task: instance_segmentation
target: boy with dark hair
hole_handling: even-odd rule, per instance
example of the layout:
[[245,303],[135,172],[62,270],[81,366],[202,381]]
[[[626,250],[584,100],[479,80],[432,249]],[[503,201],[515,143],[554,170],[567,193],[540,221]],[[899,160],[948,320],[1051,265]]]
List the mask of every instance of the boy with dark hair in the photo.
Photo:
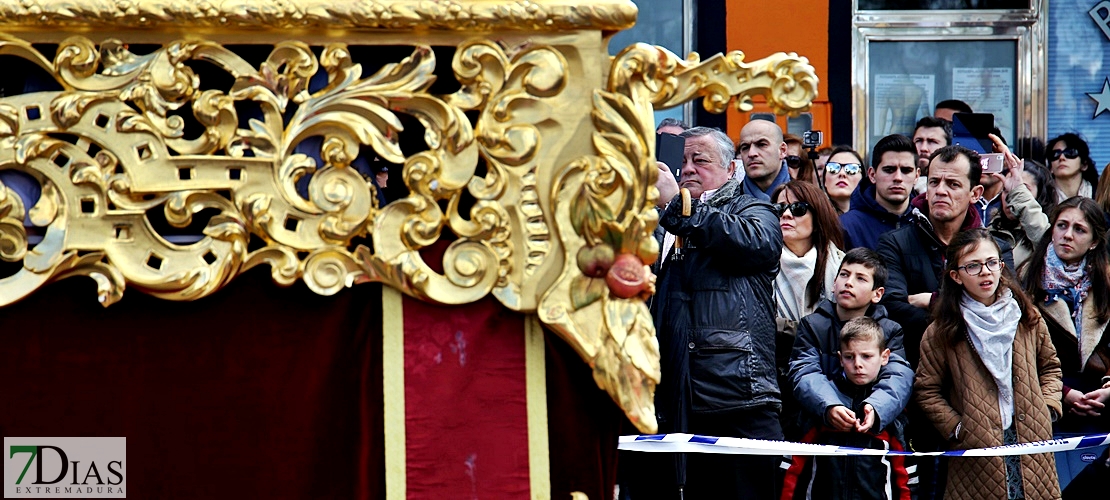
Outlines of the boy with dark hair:
[[[833,421],[814,425],[802,441],[810,443],[900,451],[904,450],[900,436],[904,416],[900,416],[884,429],[863,429],[866,418],[854,416],[869,413],[867,400],[871,395],[891,356],[882,327],[874,318],[860,316],[847,321],[841,330],[838,357],[843,374],[834,381],[842,404],[830,407]],[[814,492],[819,492],[818,497],[824,497],[831,492],[843,493],[852,498],[883,499],[910,499],[910,480],[902,456],[796,456],[791,459],[787,472],[782,496],[783,500],[814,498]],[[843,421],[848,428],[843,430],[836,421]]]
[[[855,431],[862,432],[877,431],[893,423],[909,402],[914,374],[905,358],[901,327],[887,317],[886,309],[878,304],[883,295],[887,272],[884,260],[874,251],[863,247],[849,250],[845,255],[834,283],[834,300],[823,301],[812,314],[805,316],[799,323],[796,338],[789,365],[789,377],[792,383],[795,397],[804,415],[818,423],[842,432]],[[836,383],[845,376],[837,352],[842,327],[850,320],[865,316],[874,320],[882,329],[890,355],[889,363],[879,376],[871,391],[858,407],[848,407]]]

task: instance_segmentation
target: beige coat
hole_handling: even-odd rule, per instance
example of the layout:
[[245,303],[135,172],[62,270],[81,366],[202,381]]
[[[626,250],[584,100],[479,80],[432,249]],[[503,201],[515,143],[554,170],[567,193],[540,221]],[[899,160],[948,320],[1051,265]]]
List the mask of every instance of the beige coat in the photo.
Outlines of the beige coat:
[[[949,440],[949,449],[966,449],[1002,446],[1003,435],[996,384],[965,335],[955,343],[935,332],[935,323],[927,329],[921,342],[921,357],[914,386],[914,398],[943,436],[952,436],[958,424],[962,424],[958,438]],[[1013,348],[1014,419],[1020,444],[1052,439],[1050,408],[1061,415],[1061,369],[1044,320],[1039,320],[1036,330],[1019,325]],[[949,500],[966,499],[1007,499],[1005,466],[1002,457],[964,457],[950,459],[945,497]],[[1026,499],[1055,499],[1061,496],[1052,453],[1021,456],[1023,482]]]

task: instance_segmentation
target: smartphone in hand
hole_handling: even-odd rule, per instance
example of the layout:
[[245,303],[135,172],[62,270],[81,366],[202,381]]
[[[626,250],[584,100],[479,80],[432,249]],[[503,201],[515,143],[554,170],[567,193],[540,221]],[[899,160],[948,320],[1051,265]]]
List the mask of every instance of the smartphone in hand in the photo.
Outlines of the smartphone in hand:
[[656,160],[662,162],[667,165],[669,171],[675,175],[676,181],[680,181],[682,165],[684,156],[685,138],[677,135],[666,133],[657,133],[656,154]]
[[1002,173],[1003,171],[1004,163],[1003,154],[999,153],[980,154],[980,161],[983,173]]

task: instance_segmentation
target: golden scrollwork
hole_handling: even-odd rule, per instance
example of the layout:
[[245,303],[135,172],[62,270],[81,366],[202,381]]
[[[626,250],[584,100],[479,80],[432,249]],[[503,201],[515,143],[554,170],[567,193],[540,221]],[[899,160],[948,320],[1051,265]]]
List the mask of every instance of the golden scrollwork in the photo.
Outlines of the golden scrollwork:
[[184,27],[283,29],[346,29],[409,30],[417,28],[458,31],[518,30],[535,31],[551,31],[581,29],[619,30],[631,27],[636,19],[636,8],[630,1],[606,0],[583,3],[571,1],[529,0],[506,0],[473,2],[454,0],[432,1],[412,0],[129,0],[22,0],[0,3],[0,25],[96,28],[113,28],[131,26],[149,29],[176,29]]
[[[511,310],[532,313],[573,346],[593,370],[595,379],[643,432],[656,430],[652,396],[659,379],[659,347],[644,299],[653,292],[654,278],[647,266],[657,258],[653,111],[704,95],[706,108],[720,112],[733,97],[743,109],[759,94],[782,113],[803,111],[816,94],[816,77],[804,58],[782,54],[745,64],[741,53],[683,60],[661,48],[636,44],[610,59],[599,31],[625,28],[634,20],[635,5],[615,0],[585,4],[552,2],[195,2],[122,0],[104,2],[29,0],[0,6],[0,25],[92,27],[133,23],[133,34],[179,22],[200,31],[186,38],[170,34],[152,48],[134,52],[126,39],[64,38],[51,51],[11,35],[0,35],[0,54],[25,60],[55,79],[52,89],[0,97],[0,262],[0,307],[18,301],[48,283],[71,276],[92,277],[105,307],[120,299],[128,287],[169,300],[194,300],[216,292],[244,271],[267,266],[275,283],[285,286],[300,281],[324,296],[360,283],[381,282],[416,298],[446,304],[465,304],[492,295]],[[259,57],[245,57],[206,28],[225,27],[241,36],[255,29],[326,26],[333,29],[442,29],[436,45],[453,45],[449,71],[438,71],[437,47],[396,37],[334,40],[322,34],[271,43]],[[403,183],[400,198],[380,206],[375,185],[355,164],[370,151],[390,165],[391,183]],[[352,51],[355,43],[406,47],[407,54],[369,66]],[[537,33],[493,39],[481,31],[534,29]],[[458,84],[445,92],[432,91],[444,77]]]

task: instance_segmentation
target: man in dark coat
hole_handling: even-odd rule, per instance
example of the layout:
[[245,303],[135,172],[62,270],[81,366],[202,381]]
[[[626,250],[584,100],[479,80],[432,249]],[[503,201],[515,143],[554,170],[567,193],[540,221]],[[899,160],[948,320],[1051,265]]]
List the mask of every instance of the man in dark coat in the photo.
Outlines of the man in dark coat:
[[839,218],[844,232],[844,251],[859,247],[876,250],[881,235],[911,221],[911,193],[918,174],[916,147],[909,138],[898,134],[885,137],[876,143],[871,156],[872,165],[868,170],[869,185],[856,190],[851,196],[851,209]]
[[[779,421],[780,399],[774,356],[775,318],[772,284],[776,276],[783,243],[779,221],[770,204],[743,193],[741,185],[732,178],[733,145],[727,135],[715,129],[699,127],[683,132],[686,142],[680,186],[690,190],[693,201],[692,215],[683,217],[676,179],[661,168],[657,185],[660,195],[663,259],[651,308],[660,341],[663,381],[657,388],[656,403],[661,432],[681,432],[760,439],[783,439]],[[777,457],[760,456],[691,454],[679,468],[677,482],[684,485],[685,498],[774,498],[777,487]],[[775,128],[749,142],[751,148],[765,148],[768,157],[785,155],[780,129]],[[676,498],[674,489],[655,493],[661,498]],[[678,236],[683,240],[680,249],[673,243]]]

